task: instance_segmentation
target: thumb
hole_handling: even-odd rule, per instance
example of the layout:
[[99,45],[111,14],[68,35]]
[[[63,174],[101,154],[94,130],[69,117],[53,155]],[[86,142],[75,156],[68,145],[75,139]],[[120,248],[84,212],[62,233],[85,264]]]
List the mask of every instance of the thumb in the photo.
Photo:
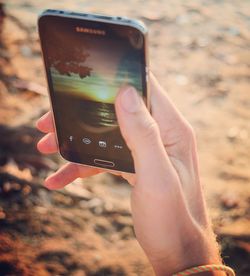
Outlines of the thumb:
[[116,113],[120,128],[122,134],[126,142],[132,153],[133,158],[135,163],[136,170],[143,167],[152,170],[152,164],[158,165],[163,162],[162,157],[166,162],[166,153],[160,136],[160,132],[158,126],[155,121],[150,114],[145,105],[142,98],[136,90],[135,88],[128,86],[130,87],[123,87],[119,92],[116,98],[115,106],[116,110]]

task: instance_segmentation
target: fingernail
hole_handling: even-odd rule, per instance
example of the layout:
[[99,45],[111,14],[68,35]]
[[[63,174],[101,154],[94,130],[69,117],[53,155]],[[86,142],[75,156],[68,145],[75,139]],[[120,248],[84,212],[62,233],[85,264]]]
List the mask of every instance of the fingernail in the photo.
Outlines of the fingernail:
[[133,113],[137,112],[140,109],[142,102],[143,104],[142,99],[134,87],[127,87],[129,88],[125,88],[121,93],[121,104],[125,111],[130,112],[128,113]]

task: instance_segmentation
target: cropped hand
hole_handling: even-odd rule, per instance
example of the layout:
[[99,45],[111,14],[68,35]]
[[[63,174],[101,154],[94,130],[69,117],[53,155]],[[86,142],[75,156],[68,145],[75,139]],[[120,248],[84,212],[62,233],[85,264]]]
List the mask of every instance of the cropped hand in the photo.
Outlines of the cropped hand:
[[[135,165],[135,175],[121,174],[132,184],[131,207],[136,237],[152,265],[156,275],[170,275],[193,266],[221,262],[218,247],[207,214],[202,188],[199,177],[195,138],[192,128],[182,115],[176,109],[169,99],[166,93],[154,78],[151,74],[150,79],[151,102],[152,116],[148,111],[141,98],[133,87],[123,87],[116,98],[115,107],[118,120],[122,134],[132,153]],[[72,163],[68,163],[46,179],[45,184],[49,189],[57,189],[63,187],[79,177],[84,178],[104,171],[102,170]],[[38,142],[38,149],[44,153],[53,153],[58,151],[51,112],[42,117],[37,123],[38,129],[48,134]]]

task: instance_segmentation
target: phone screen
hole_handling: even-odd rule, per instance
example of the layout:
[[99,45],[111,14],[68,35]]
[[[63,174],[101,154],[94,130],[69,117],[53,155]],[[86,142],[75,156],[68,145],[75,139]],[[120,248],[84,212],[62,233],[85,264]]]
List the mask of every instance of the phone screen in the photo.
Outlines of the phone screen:
[[143,34],[134,27],[81,19],[46,15],[39,19],[39,29],[48,81],[60,152],[65,159],[74,162],[96,166],[95,160],[104,160],[112,162],[112,169],[117,170],[133,172],[134,168],[132,156],[120,132],[115,112],[114,103],[117,94],[122,86],[133,85],[141,95],[146,99],[145,60],[145,39]]

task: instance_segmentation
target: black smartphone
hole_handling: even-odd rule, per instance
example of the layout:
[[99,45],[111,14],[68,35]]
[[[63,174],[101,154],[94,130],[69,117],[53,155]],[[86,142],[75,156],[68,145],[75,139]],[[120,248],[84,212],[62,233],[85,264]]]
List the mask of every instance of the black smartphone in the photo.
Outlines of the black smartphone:
[[131,85],[135,87],[146,103],[148,98],[147,79],[147,31],[145,26],[138,21],[125,18],[94,14],[87,14],[58,10],[45,10],[38,19],[38,27],[47,78],[50,97],[59,150],[62,157],[68,161],[96,167],[125,172],[134,173],[134,163],[130,152],[120,132],[115,112],[114,104],[115,98],[120,88],[124,85]]

